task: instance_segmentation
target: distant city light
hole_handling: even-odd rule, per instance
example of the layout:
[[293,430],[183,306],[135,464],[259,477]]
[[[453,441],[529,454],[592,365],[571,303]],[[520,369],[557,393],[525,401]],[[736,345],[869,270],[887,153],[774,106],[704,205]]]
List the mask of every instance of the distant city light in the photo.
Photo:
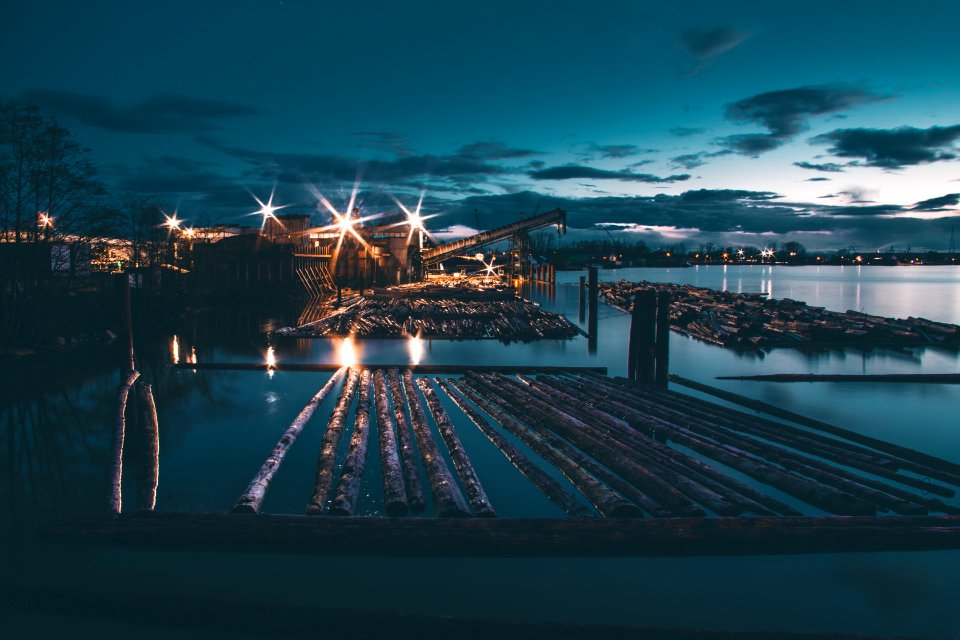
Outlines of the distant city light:
[[183,221],[177,218],[177,214],[176,212],[171,216],[164,214],[165,220],[163,225],[167,227],[169,231],[173,231],[179,228]]
[[54,218],[46,213],[42,212],[38,214],[38,226],[44,229],[53,228],[54,224]]
[[270,219],[278,220],[276,212],[291,205],[274,205],[273,202],[275,194],[275,189],[272,189],[268,199],[265,203],[255,195],[251,194],[255,201],[260,205],[260,209],[252,213],[251,215],[258,215],[262,216],[261,228],[265,227],[267,220]]

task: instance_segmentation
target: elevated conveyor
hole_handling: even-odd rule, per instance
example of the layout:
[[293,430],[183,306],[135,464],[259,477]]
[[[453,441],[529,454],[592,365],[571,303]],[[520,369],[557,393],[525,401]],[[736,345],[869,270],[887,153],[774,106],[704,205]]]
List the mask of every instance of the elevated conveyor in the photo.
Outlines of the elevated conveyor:
[[451,257],[470,253],[481,247],[541,228],[556,224],[562,233],[566,233],[566,212],[560,209],[557,209],[464,238],[424,250],[421,254],[421,259],[424,267],[432,267]]

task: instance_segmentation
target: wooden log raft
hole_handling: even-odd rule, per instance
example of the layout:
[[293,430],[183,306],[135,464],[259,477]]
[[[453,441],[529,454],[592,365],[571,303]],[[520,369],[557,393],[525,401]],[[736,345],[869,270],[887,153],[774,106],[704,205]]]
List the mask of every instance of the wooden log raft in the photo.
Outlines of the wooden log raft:
[[410,410],[410,418],[427,475],[437,514],[441,517],[469,517],[470,512],[459,489],[430,432],[422,404],[414,386],[412,372],[408,369],[403,372],[403,386]]
[[521,473],[551,501],[572,517],[593,517],[592,512],[583,505],[558,482],[547,474],[498,432],[494,428],[478,411],[468,404],[468,400],[445,378],[434,378],[437,383],[474,424],[504,455],[514,466]]
[[365,466],[369,439],[370,421],[369,409],[371,398],[371,378],[369,369],[364,369],[362,373],[359,388],[359,396],[355,424],[350,443],[341,471],[341,476],[330,509],[330,514],[348,516],[354,515],[359,498],[361,481]]
[[[447,382],[495,420],[506,430],[517,437],[535,452],[554,466],[585,496],[601,515],[608,517],[642,517],[641,510],[624,497],[632,487],[567,443],[549,432],[542,434],[531,428],[522,425],[506,413],[513,407],[501,399],[481,380],[461,380]],[[660,513],[661,507],[650,498],[636,491],[637,503],[652,513]]]
[[383,369],[376,369],[373,374],[375,405],[377,414],[378,440],[380,449],[381,471],[383,489],[384,509],[389,516],[404,516],[408,510],[403,471],[398,453],[395,432],[395,422],[389,408],[387,388]]
[[159,429],[157,413],[151,385],[142,382],[138,384],[137,391],[143,436],[141,463],[141,470],[138,491],[138,506],[140,510],[151,511],[155,509],[159,476]]
[[398,441],[403,467],[404,481],[409,507],[413,513],[422,513],[425,508],[425,499],[419,473],[419,462],[415,444],[415,437],[405,407],[406,405],[402,389],[402,385],[398,369],[394,368],[389,371],[388,383],[391,391],[394,414],[396,420]]
[[[719,484],[728,488],[733,499],[742,501],[749,510],[760,515],[765,515],[758,508],[782,515],[802,515],[799,511],[777,499],[773,498],[734,478],[710,466],[694,460],[688,456],[681,458],[672,458],[685,466],[691,466]],[[584,402],[594,402],[603,401],[605,410],[618,417],[623,419],[609,402],[610,399],[618,399],[594,379],[584,380],[576,377],[558,378],[541,376],[537,380],[553,385],[577,398],[588,398]],[[661,439],[661,434],[652,429],[648,435],[657,442]],[[718,487],[718,492],[724,493],[723,487]]]
[[568,440],[593,458],[639,488],[676,516],[700,516],[705,515],[702,509],[674,487],[634,459],[626,448],[619,446],[615,440],[602,434],[596,434],[590,426],[552,406],[528,391],[522,383],[503,376],[486,376],[494,385],[498,386],[505,397],[524,409],[525,413],[538,416],[546,428]]
[[316,410],[348,369],[342,366],[311,399],[289,426],[233,508],[234,513],[259,513],[268,487],[271,481],[290,448],[298,438]]
[[112,459],[111,490],[109,506],[111,512],[119,514],[122,510],[122,475],[126,422],[125,416],[128,397],[132,386],[139,376],[139,371],[131,370],[126,376],[118,392],[118,405],[112,444]]
[[468,499],[474,515],[478,517],[495,517],[496,513],[487,496],[472,464],[452,424],[448,415],[428,379],[419,377],[415,382],[422,392],[452,461]]
[[306,509],[307,513],[313,515],[321,514],[325,510],[328,495],[332,484],[337,452],[342,433],[344,423],[350,408],[360,375],[356,369],[351,369],[329,421],[322,441],[317,463],[314,491]]

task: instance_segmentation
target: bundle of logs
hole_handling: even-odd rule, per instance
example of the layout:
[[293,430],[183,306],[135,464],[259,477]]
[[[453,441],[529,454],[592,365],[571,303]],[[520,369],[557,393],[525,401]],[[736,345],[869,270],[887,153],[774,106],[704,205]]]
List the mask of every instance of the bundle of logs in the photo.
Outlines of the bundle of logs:
[[[953,497],[960,482],[960,465],[886,442],[859,441],[839,427],[827,431],[790,426],[674,392],[583,371],[511,376],[477,369],[461,377],[414,376],[411,370],[341,368],[293,422],[233,510],[259,513],[269,481],[322,399],[339,386],[339,398],[328,419],[319,452],[313,491],[306,508],[308,514],[350,516],[362,512],[398,516],[427,513],[442,517],[494,517],[496,512],[458,432],[472,424],[548,499],[571,518],[607,517],[802,516],[814,511],[846,516],[872,516],[880,512],[911,516],[960,513],[960,509],[940,499]],[[361,493],[362,476],[377,473],[383,493]],[[367,468],[368,451],[378,447],[379,469]]]
[[620,281],[600,283],[601,295],[606,303],[621,310],[631,311],[634,294],[639,289],[653,288],[669,292],[671,299],[671,329],[706,342],[730,348],[749,349],[770,349],[779,347],[828,346],[895,346],[928,345],[960,346],[960,327],[921,318],[896,319],[870,315],[856,311],[836,312],[790,299],[768,299],[762,294],[740,294],[674,284]]
[[512,291],[496,288],[442,286],[438,285],[410,285],[391,289],[375,290],[372,295],[352,297],[343,301],[343,306],[320,319],[297,327],[280,329],[275,334],[300,337],[354,336],[364,338],[400,338],[410,336],[439,339],[497,339],[505,342],[544,339],[570,339],[579,333],[578,328],[562,316],[545,311],[539,305],[518,297]]

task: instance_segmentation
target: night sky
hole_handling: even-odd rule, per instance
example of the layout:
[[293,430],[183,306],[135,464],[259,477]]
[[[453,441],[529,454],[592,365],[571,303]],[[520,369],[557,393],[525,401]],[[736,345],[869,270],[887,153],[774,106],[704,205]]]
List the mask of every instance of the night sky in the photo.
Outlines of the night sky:
[[168,2],[7,2],[0,23],[0,98],[32,101],[66,125],[89,148],[111,193],[151,194],[192,223],[257,223],[243,215],[257,208],[251,194],[266,197],[274,186],[286,212],[315,213],[317,224],[327,221],[311,190],[343,204],[359,171],[365,212],[386,211],[390,194],[413,203],[424,188],[433,229],[483,228],[558,206],[568,210],[574,238],[606,234],[599,225],[655,246],[678,242],[760,246],[794,239],[811,248],[946,248],[960,201],[960,36],[960,2],[604,2],[486,2],[478,3],[250,1]]

